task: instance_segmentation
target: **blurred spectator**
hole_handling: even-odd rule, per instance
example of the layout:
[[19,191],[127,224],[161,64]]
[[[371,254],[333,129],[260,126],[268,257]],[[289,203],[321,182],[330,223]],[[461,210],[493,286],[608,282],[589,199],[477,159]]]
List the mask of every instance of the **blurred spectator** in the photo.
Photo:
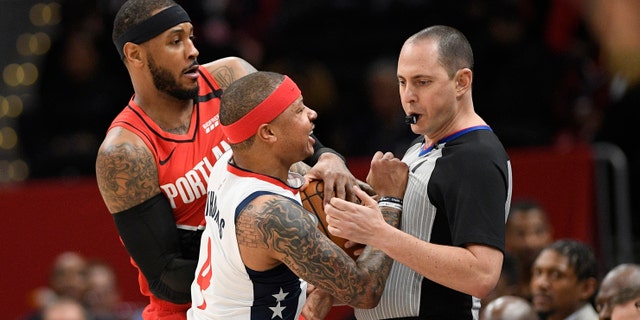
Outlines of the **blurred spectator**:
[[624,263],[615,267],[608,272],[603,279],[595,299],[596,310],[598,311],[599,317],[600,320],[611,320],[613,305],[612,301],[614,298],[621,290],[629,288],[640,288],[640,264]]
[[589,320],[595,320],[599,317],[591,303],[597,288],[597,262],[592,249],[585,244],[574,240],[563,239],[554,242],[543,249],[533,263],[531,283],[532,304],[540,318],[550,320],[572,319]]
[[40,310],[44,309],[44,307],[53,302],[58,298],[57,294],[48,286],[42,286],[34,289],[29,293],[28,304],[34,312],[34,313],[24,317],[24,318],[28,318],[32,317],[34,319],[40,319]]
[[66,297],[81,301],[83,298],[87,288],[87,261],[83,256],[75,252],[68,251],[70,252],[64,252],[57,256],[54,263],[50,279],[50,285],[52,289],[58,297]]
[[518,266],[518,271],[519,277],[517,291],[513,293],[527,299],[531,298],[529,290],[531,275],[531,267],[534,260],[543,248],[550,244],[553,240],[553,229],[548,219],[547,214],[543,207],[538,203],[532,200],[518,200],[511,205],[509,214],[506,225],[505,242],[505,251],[514,257]]
[[94,320],[114,320],[119,319],[116,310],[120,301],[120,294],[117,287],[116,275],[110,266],[104,263],[98,262],[91,262],[87,269],[87,290],[83,300]]
[[142,307],[135,304],[122,301],[118,286],[117,277],[114,270],[109,264],[99,261],[92,261],[87,268],[87,289],[83,302],[91,316],[92,320],[131,320],[141,318]]
[[481,313],[480,320],[538,320],[539,318],[529,302],[525,299],[517,296],[506,295],[497,298],[488,304]]
[[49,288],[37,288],[33,294],[40,295],[36,303],[43,303],[34,305],[35,310],[31,313],[22,317],[21,319],[30,320],[41,320],[43,316],[43,309],[48,305],[56,301],[61,298],[70,299],[80,302],[83,300],[87,287],[87,261],[83,256],[75,252],[68,251],[58,255],[54,261],[49,279]]
[[640,287],[636,287],[623,288],[612,300],[612,309],[611,320],[635,320],[640,319]]
[[80,302],[74,299],[66,298],[59,298],[44,308],[42,320],[91,320],[87,313],[86,310]]
[[117,59],[110,41],[105,14],[97,1],[65,0],[61,2],[62,19],[59,32],[53,35],[52,47],[42,64],[38,95],[38,102],[33,109],[27,109],[19,120],[22,147],[30,167],[30,177],[35,178],[68,176],[91,176],[95,174],[95,160],[98,148],[105,134],[110,121],[123,106],[122,102],[129,98],[131,84],[126,77],[126,72]]

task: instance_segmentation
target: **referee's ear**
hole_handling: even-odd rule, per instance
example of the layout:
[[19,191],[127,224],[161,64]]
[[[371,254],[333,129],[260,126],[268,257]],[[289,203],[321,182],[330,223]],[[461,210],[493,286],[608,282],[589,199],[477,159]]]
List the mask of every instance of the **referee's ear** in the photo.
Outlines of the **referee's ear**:
[[472,71],[468,68],[463,68],[459,70],[455,73],[454,80],[456,87],[456,94],[461,95],[468,91],[471,87],[472,81]]

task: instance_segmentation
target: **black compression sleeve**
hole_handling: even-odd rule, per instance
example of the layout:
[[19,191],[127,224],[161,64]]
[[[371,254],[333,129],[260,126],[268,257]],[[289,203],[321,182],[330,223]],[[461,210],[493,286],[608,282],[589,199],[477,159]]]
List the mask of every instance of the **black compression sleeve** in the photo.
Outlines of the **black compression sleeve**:
[[161,299],[180,304],[191,302],[190,288],[198,261],[185,259],[181,255],[179,235],[169,202],[161,193],[136,206],[112,215],[121,238],[128,252],[140,269],[149,284],[149,288],[154,295]]
[[317,162],[319,158],[323,153],[330,152],[335,154],[341,158],[346,165],[346,161],[345,159],[341,154],[334,150],[330,148],[324,146],[314,134],[310,135],[314,138],[315,142],[313,147],[314,149],[314,154],[304,160],[305,163],[311,166],[315,165]]

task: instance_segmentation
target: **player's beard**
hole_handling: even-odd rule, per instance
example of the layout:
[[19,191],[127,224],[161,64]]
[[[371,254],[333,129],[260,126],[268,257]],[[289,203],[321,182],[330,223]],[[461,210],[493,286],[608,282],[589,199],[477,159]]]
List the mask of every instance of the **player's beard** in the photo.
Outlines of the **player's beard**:
[[199,88],[197,86],[191,89],[181,88],[175,79],[168,70],[157,66],[153,58],[150,54],[148,57],[148,67],[151,73],[155,87],[160,91],[180,100],[188,100],[192,99],[197,100]]

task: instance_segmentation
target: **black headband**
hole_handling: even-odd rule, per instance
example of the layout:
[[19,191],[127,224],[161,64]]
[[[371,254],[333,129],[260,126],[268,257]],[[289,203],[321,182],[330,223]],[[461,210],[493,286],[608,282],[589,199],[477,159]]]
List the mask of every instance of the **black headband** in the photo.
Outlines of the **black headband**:
[[115,40],[114,43],[122,60],[124,58],[124,54],[123,50],[124,46],[128,41],[136,44],[140,44],[151,39],[172,27],[184,22],[191,22],[190,18],[184,9],[179,5],[174,5],[156,14],[134,26]]

